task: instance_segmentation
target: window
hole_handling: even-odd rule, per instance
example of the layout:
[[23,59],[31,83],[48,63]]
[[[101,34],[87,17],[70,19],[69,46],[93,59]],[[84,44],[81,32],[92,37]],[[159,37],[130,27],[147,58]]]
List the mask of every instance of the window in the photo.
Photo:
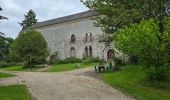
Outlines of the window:
[[90,45],[89,50],[89,56],[92,57],[92,47]]
[[90,33],[90,41],[92,41],[93,40],[92,33]]
[[72,57],[76,57],[76,51],[74,47],[71,47],[70,50],[70,56]]
[[76,38],[74,34],[72,34],[71,37],[71,43],[75,43],[76,42]]
[[88,40],[88,34],[86,34],[85,39],[86,43]]
[[85,57],[88,57],[88,49],[89,48],[85,47]]

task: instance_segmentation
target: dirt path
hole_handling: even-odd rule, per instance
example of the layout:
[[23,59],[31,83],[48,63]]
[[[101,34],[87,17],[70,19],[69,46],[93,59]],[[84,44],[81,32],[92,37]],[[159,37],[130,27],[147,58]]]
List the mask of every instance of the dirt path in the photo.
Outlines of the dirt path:
[[17,74],[20,79],[26,84],[31,94],[38,100],[132,100],[132,98],[123,94],[123,93],[118,90],[111,87],[107,85],[101,81],[97,79],[90,76],[93,72],[94,73],[92,68],[83,68],[85,69],[80,69],[66,72],[54,73],[34,72],[15,72],[12,74]]

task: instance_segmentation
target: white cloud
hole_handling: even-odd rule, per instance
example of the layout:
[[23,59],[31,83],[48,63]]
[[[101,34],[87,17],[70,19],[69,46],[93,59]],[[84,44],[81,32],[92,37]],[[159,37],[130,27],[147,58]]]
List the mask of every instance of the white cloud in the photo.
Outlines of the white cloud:
[[5,16],[9,18],[9,20],[4,20],[4,21],[0,23],[0,31],[4,32],[7,36],[15,38],[18,34],[21,29],[21,28],[18,23],[19,22],[21,22],[24,18],[24,14],[30,9],[32,9],[36,12],[38,20],[41,21],[47,20],[55,18],[72,14],[88,10],[80,1],[81,0],[0,0],[0,6],[4,9],[0,14]]

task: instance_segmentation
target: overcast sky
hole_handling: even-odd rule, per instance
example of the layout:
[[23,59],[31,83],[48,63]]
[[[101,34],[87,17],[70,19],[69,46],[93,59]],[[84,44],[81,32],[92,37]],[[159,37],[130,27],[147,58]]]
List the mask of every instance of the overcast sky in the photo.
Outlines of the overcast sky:
[[29,9],[31,9],[36,12],[37,18],[39,22],[47,20],[64,16],[81,12],[89,10],[79,1],[81,0],[0,0],[0,6],[4,9],[0,14],[1,15],[5,16],[9,18],[8,20],[3,20],[0,24],[0,31],[5,33],[6,35],[6,36],[15,38],[18,34],[21,29],[20,25],[17,23],[20,22],[24,19],[24,13],[25,15],[27,11],[28,12]]

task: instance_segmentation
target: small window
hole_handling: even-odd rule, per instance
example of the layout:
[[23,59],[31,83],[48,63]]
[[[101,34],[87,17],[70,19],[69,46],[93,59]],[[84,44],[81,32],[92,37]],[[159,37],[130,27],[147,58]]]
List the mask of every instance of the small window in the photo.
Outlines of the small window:
[[86,43],[88,40],[88,34],[86,34],[85,39]]
[[92,41],[93,40],[92,33],[90,33],[90,41]]
[[85,47],[85,57],[88,57],[88,49],[89,48]]
[[89,50],[89,56],[92,57],[92,47],[90,45]]
[[71,37],[71,43],[75,43],[76,42],[76,38],[74,34],[72,34]]

